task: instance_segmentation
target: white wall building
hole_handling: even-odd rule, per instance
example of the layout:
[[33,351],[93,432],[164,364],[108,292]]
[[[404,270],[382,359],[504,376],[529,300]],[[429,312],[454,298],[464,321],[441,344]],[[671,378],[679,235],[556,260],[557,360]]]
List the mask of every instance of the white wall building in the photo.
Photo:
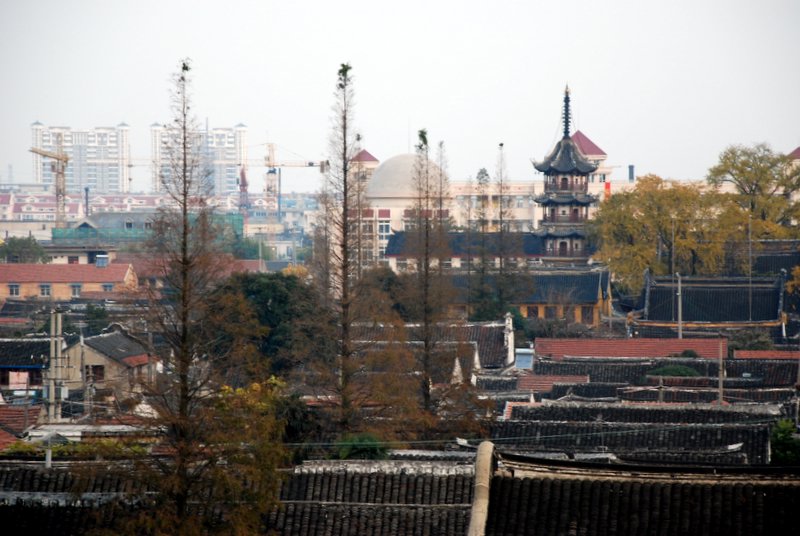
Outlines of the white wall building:
[[[209,168],[212,189],[211,194],[219,196],[238,191],[241,166],[247,162],[247,127],[241,123],[232,128],[217,128],[201,130],[196,133],[198,146]],[[162,176],[167,176],[169,172],[169,163],[164,150],[167,132],[163,125],[155,123],[151,126],[152,192],[162,192]]]
[[[52,152],[63,151],[69,158],[65,174],[66,189],[67,193],[82,193],[85,187],[89,187],[90,191],[104,193],[119,193],[128,192],[130,187],[130,157],[129,128],[127,124],[121,123],[115,127],[99,127],[91,129],[74,129],[70,127],[46,126],[37,121],[31,125],[32,136],[31,143],[33,147]],[[37,154],[32,154],[33,177],[36,184],[53,185],[55,181],[55,174],[52,168],[52,160]]]

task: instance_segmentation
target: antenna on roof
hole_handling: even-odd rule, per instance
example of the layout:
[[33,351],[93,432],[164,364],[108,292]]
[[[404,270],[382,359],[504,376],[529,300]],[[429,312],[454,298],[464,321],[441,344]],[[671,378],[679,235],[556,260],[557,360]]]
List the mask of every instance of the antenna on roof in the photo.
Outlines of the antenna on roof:
[[571,120],[570,111],[570,91],[568,85],[565,87],[564,100],[563,118],[564,130],[563,138],[569,138],[570,134],[570,118]]

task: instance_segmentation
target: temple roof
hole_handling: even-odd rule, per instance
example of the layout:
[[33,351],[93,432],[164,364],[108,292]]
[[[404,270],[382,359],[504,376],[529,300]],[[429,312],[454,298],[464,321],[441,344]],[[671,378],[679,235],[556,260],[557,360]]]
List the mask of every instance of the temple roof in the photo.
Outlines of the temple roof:
[[[569,106],[570,100],[568,87],[565,91],[563,117],[564,132],[562,138],[551,152],[542,162],[534,162],[534,168],[546,175],[568,174],[573,175],[587,175],[597,169],[597,165],[590,162],[582,152],[578,142],[569,136],[570,116]],[[577,139],[589,141],[582,133]],[[592,143],[593,148],[600,149]]]
[[598,200],[595,196],[579,193],[580,194],[564,193],[549,193],[535,197],[535,203],[545,206],[552,205],[590,205]]

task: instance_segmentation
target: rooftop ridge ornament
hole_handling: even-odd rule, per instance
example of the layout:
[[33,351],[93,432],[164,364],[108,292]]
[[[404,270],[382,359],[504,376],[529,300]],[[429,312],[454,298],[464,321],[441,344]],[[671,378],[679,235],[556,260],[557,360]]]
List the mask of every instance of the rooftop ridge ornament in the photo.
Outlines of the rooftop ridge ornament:
[[569,131],[570,133],[570,91],[568,85],[566,85],[565,90],[564,97],[563,120],[564,127],[563,138],[569,138],[570,136]]

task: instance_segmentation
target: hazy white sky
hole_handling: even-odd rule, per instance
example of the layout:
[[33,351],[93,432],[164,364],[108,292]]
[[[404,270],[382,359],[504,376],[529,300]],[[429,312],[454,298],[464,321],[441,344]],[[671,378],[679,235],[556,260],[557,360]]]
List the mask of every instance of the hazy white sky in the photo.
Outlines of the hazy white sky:
[[[498,142],[504,142],[509,176],[520,179],[533,177],[530,158],[541,159],[559,138],[562,89],[570,84],[575,125],[605,150],[618,178],[626,177],[628,164],[635,164],[637,174],[655,173],[667,178],[700,179],[728,144],[767,142],[777,151],[788,152],[800,145],[800,32],[800,2],[793,0],[547,1],[321,0],[245,1],[97,0],[24,1],[2,0],[0,8],[0,182],[7,182],[9,164],[16,182],[29,182],[32,175],[29,147],[31,122],[86,128],[127,122],[131,128],[131,153],[136,160],[149,160],[149,124],[168,121],[169,78],[183,56],[193,59],[195,111],[212,126],[232,126],[243,121],[249,128],[250,160],[263,159],[266,141],[276,143],[280,160],[326,159],[333,89],[339,64],[348,61],[353,67],[357,103],[356,122],[366,148],[380,160],[409,151],[418,128],[428,128],[430,140],[446,142],[451,177],[462,180],[484,166],[493,173]],[[315,170],[284,171],[284,190],[315,190],[319,183]],[[149,187],[149,168],[134,167],[134,191]],[[261,169],[251,167],[250,177],[258,189]]]

